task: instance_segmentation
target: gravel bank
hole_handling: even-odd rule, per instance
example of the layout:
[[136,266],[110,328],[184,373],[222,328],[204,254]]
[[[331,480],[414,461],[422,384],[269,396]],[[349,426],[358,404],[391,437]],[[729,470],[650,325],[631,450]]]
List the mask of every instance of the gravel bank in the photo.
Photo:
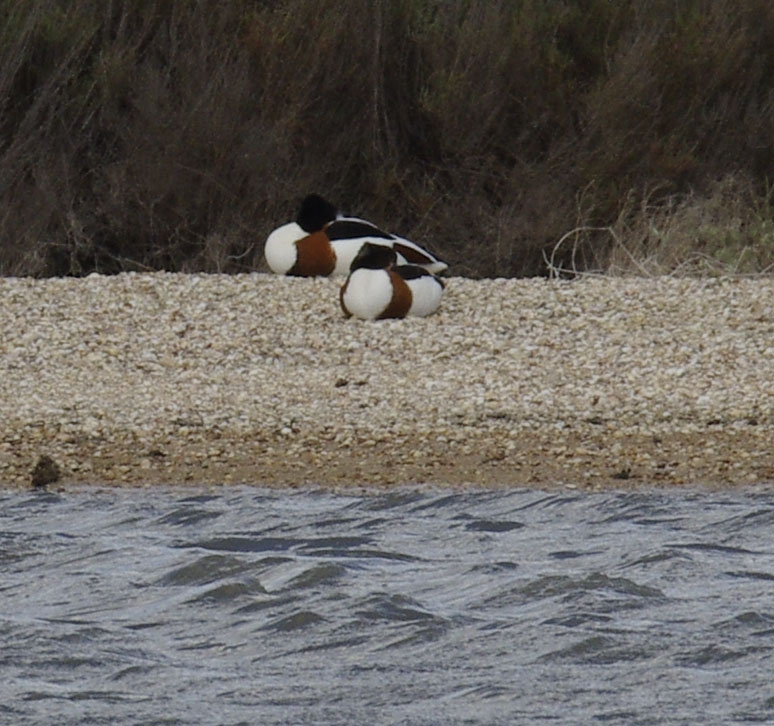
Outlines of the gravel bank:
[[0,485],[27,487],[38,456],[48,453],[62,468],[62,484],[99,483],[153,484],[158,482],[356,485],[424,482],[454,485],[520,485],[596,487],[671,484],[732,485],[774,481],[774,279],[720,280],[601,278],[572,281],[449,279],[440,312],[431,318],[371,323],[344,319],[338,306],[338,283],[327,279],[293,279],[261,274],[233,276],[154,273],[52,280],[0,279]]

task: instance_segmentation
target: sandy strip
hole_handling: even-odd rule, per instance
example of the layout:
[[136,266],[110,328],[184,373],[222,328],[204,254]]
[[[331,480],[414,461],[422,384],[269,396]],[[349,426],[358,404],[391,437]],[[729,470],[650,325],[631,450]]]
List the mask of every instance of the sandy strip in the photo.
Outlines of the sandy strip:
[[774,482],[774,280],[588,278],[570,282],[449,278],[441,312],[429,318],[371,323],[342,319],[336,281],[282,278],[261,274],[230,276],[155,273],[51,280],[0,278],[0,486],[27,487],[39,455],[49,454],[62,469],[59,485],[106,484],[151,485],[159,483],[356,486],[425,483],[445,485],[605,488],[650,485],[741,485]]

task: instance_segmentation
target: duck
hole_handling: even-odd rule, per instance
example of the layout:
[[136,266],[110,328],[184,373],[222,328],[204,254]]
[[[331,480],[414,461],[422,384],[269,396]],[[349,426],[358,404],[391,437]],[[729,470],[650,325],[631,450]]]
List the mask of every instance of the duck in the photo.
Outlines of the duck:
[[349,274],[352,262],[364,244],[380,245],[394,250],[399,264],[416,264],[434,275],[448,268],[446,263],[410,240],[385,232],[366,220],[342,215],[336,206],[318,194],[309,194],[302,201],[295,221],[283,225],[272,231],[266,240],[264,252],[267,263],[272,272],[292,276],[343,276]]
[[409,264],[397,265],[398,255],[392,247],[365,242],[351,263],[349,275],[340,290],[340,304],[347,318],[352,317],[368,320],[430,315],[438,309],[444,289],[444,283],[439,277],[420,266]]

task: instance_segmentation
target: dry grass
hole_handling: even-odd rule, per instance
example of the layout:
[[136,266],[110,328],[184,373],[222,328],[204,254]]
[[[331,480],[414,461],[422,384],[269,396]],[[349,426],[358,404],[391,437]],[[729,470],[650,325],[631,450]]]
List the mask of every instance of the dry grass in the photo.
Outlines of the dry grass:
[[450,261],[456,274],[503,276],[589,272],[705,274],[765,272],[774,264],[770,186],[774,171],[774,7],[766,0],[655,0],[646,6],[633,0],[527,0],[472,3],[461,0],[279,0],[259,3],[255,0],[0,0],[0,274],[69,275],[137,269],[236,271],[262,268],[262,243],[269,229],[291,216],[298,199],[310,190],[321,191],[356,212],[428,245]]

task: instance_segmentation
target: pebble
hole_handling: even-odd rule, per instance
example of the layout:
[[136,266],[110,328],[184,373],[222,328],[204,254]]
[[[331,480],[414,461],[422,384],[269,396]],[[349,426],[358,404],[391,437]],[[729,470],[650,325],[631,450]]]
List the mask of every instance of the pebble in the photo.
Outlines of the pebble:
[[[0,277],[0,485],[23,486],[41,451],[52,451],[66,482],[117,481],[147,483],[148,477],[200,481],[361,483],[371,466],[373,479],[392,483],[414,476],[438,482],[548,483],[558,470],[566,483],[568,470],[585,482],[590,463],[609,473],[627,469],[626,461],[639,462],[629,480],[695,481],[717,469],[730,483],[774,480],[774,346],[774,278],[722,279],[591,277],[574,280],[449,278],[440,312],[427,318],[370,322],[343,319],[336,280],[296,279],[257,273],[236,275],[129,274],[46,280]],[[668,470],[658,464],[678,458],[679,466]],[[151,451],[166,451],[162,464]]]

